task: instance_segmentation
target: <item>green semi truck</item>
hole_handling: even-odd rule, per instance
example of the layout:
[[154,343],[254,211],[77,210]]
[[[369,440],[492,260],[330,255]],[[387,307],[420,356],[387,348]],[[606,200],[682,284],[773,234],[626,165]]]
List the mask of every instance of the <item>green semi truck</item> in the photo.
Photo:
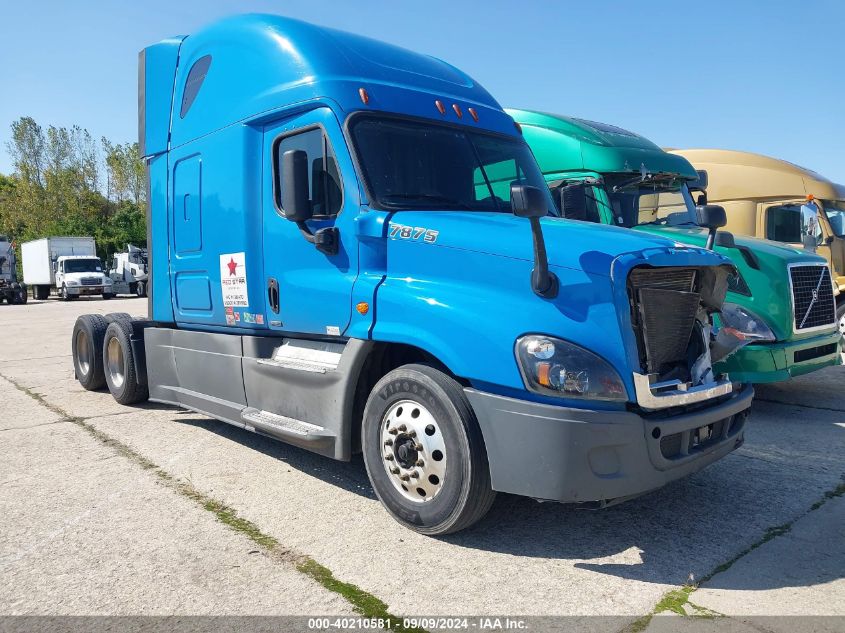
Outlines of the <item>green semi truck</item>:
[[[634,229],[667,237],[679,243],[700,246],[708,245],[708,232],[697,225],[696,204],[706,203],[706,182],[685,158],[665,152],[647,139],[618,127],[574,118],[531,111],[510,109],[509,113],[522,130],[565,217]],[[780,381],[840,363],[840,335],[836,326],[833,282],[825,260],[807,251],[773,242],[718,232],[712,247],[732,260],[737,270],[730,280],[725,310],[733,322],[744,321],[747,344],[720,364],[716,370],[728,373],[733,380],[760,383]]]

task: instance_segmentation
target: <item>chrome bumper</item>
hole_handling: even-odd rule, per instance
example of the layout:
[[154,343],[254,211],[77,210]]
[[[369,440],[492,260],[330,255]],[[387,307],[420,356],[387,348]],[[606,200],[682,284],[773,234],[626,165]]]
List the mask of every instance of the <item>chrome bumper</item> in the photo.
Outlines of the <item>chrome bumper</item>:
[[676,380],[659,383],[653,383],[648,375],[633,372],[633,378],[638,406],[646,410],[656,410],[697,403],[729,394],[733,391],[733,386],[730,380],[724,379],[705,385],[694,387],[687,383]]

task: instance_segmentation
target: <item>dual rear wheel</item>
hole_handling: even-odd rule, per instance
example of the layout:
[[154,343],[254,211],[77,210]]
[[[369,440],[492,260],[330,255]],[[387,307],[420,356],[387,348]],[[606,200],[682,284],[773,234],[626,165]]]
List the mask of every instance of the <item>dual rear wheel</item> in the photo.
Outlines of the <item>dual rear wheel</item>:
[[121,404],[132,404],[148,399],[148,390],[145,382],[139,380],[137,363],[132,345],[132,341],[135,325],[130,315],[126,313],[113,313],[108,315],[88,314],[79,317],[74,327],[72,339],[72,353],[76,378],[86,390],[97,390],[107,385],[113,397]]

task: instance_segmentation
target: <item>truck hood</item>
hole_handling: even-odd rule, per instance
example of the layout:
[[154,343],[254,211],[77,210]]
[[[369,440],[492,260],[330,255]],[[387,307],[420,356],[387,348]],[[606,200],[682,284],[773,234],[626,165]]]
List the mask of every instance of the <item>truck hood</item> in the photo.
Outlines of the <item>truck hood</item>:
[[[797,248],[781,243],[763,239],[744,236],[738,236],[734,234],[734,240],[737,246],[745,247],[762,256],[779,259],[787,263],[815,261],[822,262],[823,258],[801,248]],[[700,247],[705,245],[708,233],[706,229],[694,227],[637,226],[636,231],[661,236],[675,241]],[[734,254],[738,254],[736,249],[716,247],[716,251],[730,257]]]
[[[613,261],[623,255],[633,255],[640,259],[647,259],[650,253],[665,253],[681,251],[688,255],[685,265],[718,265],[726,262],[724,258],[706,250],[647,233],[617,227],[551,217],[541,220],[550,265],[610,277]],[[392,215],[389,224],[423,228],[438,232],[434,244],[438,246],[533,261],[533,245],[529,221],[507,213],[436,211],[403,211]],[[398,233],[393,238],[402,239]]]

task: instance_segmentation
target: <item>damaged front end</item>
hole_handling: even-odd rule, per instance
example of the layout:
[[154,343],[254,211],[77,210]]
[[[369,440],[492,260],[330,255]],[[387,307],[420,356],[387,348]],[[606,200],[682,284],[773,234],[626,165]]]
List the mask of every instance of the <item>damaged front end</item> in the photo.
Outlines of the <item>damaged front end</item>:
[[633,379],[637,404],[645,410],[656,410],[702,402],[730,394],[734,387],[727,375],[714,375],[713,364],[727,357],[748,342],[714,330],[713,315],[719,313],[722,308],[733,268],[729,265],[669,267],[637,266],[629,272],[626,288],[631,312],[631,323],[635,334],[641,372],[633,372]]

